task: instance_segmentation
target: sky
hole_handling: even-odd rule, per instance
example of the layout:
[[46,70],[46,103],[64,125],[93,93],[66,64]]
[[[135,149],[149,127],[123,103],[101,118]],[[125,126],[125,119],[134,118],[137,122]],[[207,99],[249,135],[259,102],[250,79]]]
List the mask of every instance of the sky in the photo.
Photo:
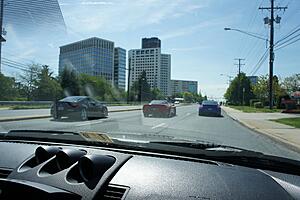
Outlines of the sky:
[[[97,37],[113,41],[115,45],[127,50],[140,48],[142,37],[157,37],[161,39],[163,53],[171,54],[171,79],[196,80],[202,95],[206,95],[210,98],[218,99],[222,97],[228,86],[228,76],[235,76],[238,71],[235,58],[245,58],[241,70],[248,75],[264,75],[268,73],[268,58],[261,66],[256,64],[267,49],[265,41],[234,31],[225,31],[223,27],[229,27],[257,34],[264,38],[269,38],[269,27],[264,25],[263,18],[269,16],[270,12],[257,9],[261,6],[270,6],[270,0],[141,0],[58,0],[64,18],[65,30],[49,26],[47,30],[37,30],[24,34],[8,23],[5,28],[7,32],[6,36],[7,42],[3,44],[3,57],[22,63],[27,64],[32,62],[49,65],[56,75],[58,73],[58,66],[59,46],[91,37]],[[289,76],[296,73],[300,73],[300,41],[274,52],[275,53],[274,74],[282,78]],[[275,5],[289,7],[286,11],[277,11],[276,15],[282,17],[281,23],[275,25],[275,42],[282,38],[289,33],[296,27],[300,25],[299,19],[300,15],[300,0],[276,0]],[[21,72],[4,66],[2,68],[3,73],[12,76],[17,76]]]

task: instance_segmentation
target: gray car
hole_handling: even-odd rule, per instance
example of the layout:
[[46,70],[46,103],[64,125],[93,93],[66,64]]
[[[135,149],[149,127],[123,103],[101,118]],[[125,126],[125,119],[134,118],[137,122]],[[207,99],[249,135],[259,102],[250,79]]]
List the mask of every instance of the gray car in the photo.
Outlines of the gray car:
[[108,115],[108,111],[107,106],[100,102],[90,97],[86,96],[71,96],[64,98],[53,104],[51,108],[51,115],[52,115],[54,119],[59,119],[62,117],[73,117],[78,118],[81,120],[86,120],[90,118],[94,118],[107,117]]

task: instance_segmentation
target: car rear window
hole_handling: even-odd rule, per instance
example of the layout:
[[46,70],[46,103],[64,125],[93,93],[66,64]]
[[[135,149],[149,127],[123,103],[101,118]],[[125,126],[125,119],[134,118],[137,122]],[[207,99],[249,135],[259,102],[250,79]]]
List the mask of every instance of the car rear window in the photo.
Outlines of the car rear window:
[[151,104],[168,104],[168,102],[167,101],[159,100],[154,100],[149,103]]
[[76,96],[71,96],[67,97],[59,101],[73,102],[77,102],[85,98],[86,97]]
[[214,101],[204,101],[203,100],[202,105],[218,105],[218,102]]

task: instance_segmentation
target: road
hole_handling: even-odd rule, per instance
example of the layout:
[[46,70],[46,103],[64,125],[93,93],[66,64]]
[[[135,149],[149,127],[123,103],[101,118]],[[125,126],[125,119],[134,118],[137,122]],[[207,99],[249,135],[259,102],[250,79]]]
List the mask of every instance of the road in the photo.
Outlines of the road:
[[3,122],[0,123],[0,131],[7,131],[13,129],[31,129],[54,130],[77,131],[94,131],[107,133],[115,137],[130,138],[129,136],[133,134],[141,138],[146,136],[155,139],[172,137],[194,139],[243,148],[251,150],[260,151],[269,154],[291,158],[300,160],[300,154],[293,151],[265,136],[257,133],[241,125],[237,122],[233,120],[223,112],[223,117],[205,117],[197,115],[197,105],[177,107],[177,116],[170,118],[144,118],[141,111],[131,111],[110,113],[108,118],[85,121],[73,121],[66,118],[59,121],[55,121],[50,118],[19,121]]

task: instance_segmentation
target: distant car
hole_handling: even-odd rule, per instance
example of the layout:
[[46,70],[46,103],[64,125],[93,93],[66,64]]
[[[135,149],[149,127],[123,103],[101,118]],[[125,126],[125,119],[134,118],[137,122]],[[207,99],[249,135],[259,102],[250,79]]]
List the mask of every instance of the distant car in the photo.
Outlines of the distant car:
[[176,104],[180,104],[180,102],[178,101],[173,102]]
[[154,100],[150,102],[150,103],[143,106],[143,113],[145,117],[153,116],[166,117],[171,117],[176,116],[176,107],[172,104],[165,100]]
[[106,106],[98,101],[90,97],[86,96],[69,96],[56,102],[51,108],[51,115],[52,115],[54,119],[59,119],[62,117],[76,117],[80,119],[81,120],[86,120],[93,117],[93,118],[106,117],[108,116],[108,110]]
[[206,100],[202,102],[199,107],[199,116],[203,115],[214,116],[221,116],[221,109],[218,103],[218,102],[210,100]]

